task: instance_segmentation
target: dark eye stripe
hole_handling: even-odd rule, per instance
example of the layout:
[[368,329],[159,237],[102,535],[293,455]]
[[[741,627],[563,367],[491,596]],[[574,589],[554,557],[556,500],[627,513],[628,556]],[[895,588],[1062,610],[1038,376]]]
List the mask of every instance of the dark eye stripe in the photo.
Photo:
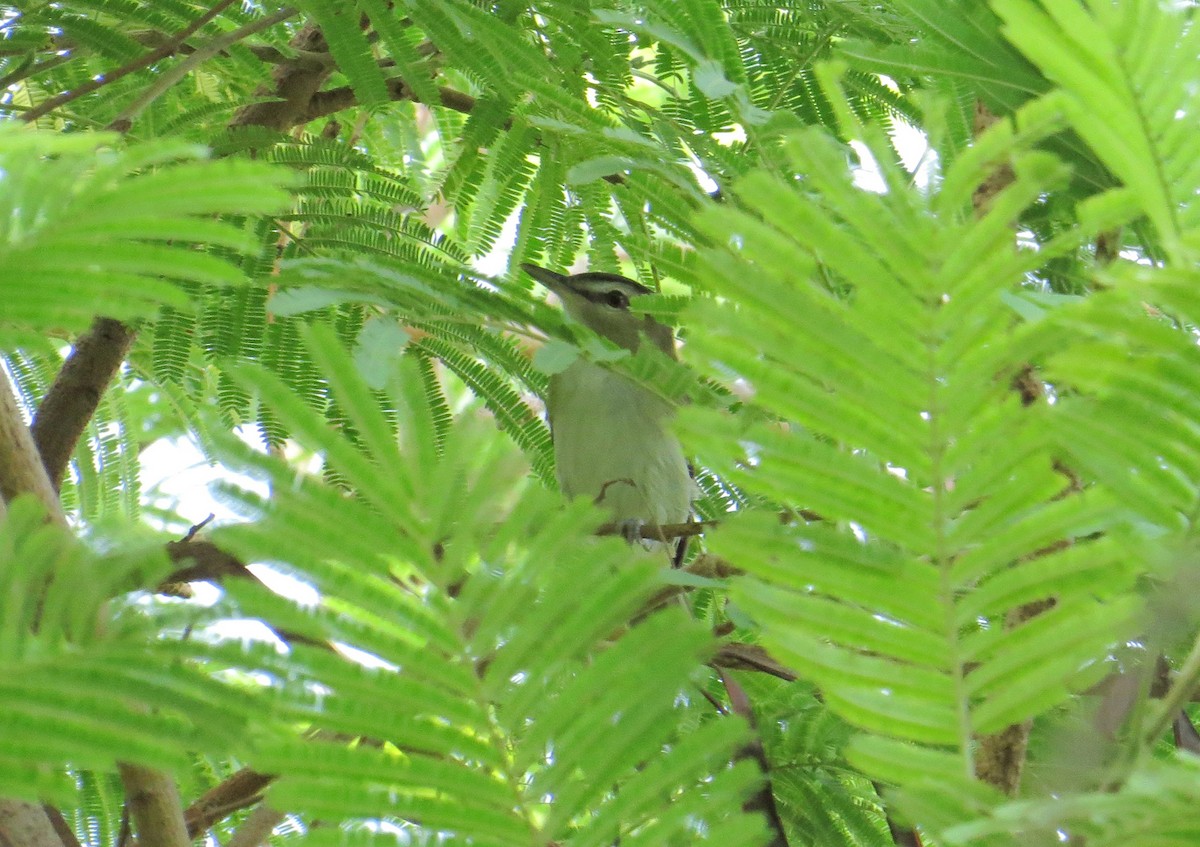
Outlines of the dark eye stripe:
[[590,301],[597,304],[619,309],[628,309],[630,302],[629,294],[621,289],[614,288],[605,290],[594,290],[582,292],[583,296]]

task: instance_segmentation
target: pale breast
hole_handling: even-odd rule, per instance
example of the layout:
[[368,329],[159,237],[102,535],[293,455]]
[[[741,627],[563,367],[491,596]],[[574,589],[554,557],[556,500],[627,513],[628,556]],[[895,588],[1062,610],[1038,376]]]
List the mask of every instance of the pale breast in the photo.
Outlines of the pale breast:
[[636,519],[659,524],[684,522],[689,514],[693,487],[681,446],[667,428],[673,410],[668,402],[623,377],[582,359],[551,379],[549,407],[560,487],[568,497],[588,496],[610,510],[616,521]]

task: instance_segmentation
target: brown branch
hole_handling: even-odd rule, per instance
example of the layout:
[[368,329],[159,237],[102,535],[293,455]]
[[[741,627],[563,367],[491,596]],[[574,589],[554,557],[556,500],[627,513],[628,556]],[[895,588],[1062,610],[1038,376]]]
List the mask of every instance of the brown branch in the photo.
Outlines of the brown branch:
[[31,494],[37,497],[51,520],[65,527],[67,522],[56,490],[48,477],[29,429],[25,424],[13,390],[6,373],[0,368],[0,497],[5,504],[22,494]]
[[253,805],[262,799],[262,791],[277,777],[243,768],[206,792],[188,807],[183,814],[189,838],[193,839],[230,814]]
[[218,582],[225,577],[240,578],[253,578],[253,575],[240,560],[208,541],[194,539],[168,542],[165,550],[171,562],[182,566],[163,580],[163,584],[209,580]]
[[1010,725],[999,732],[977,737],[978,746],[975,757],[975,774],[976,778],[999,789],[1008,796],[1014,796],[1019,787],[1028,746],[1029,737],[1032,727],[1032,719],[1019,723]]
[[[702,536],[706,530],[720,525],[721,521],[711,520],[661,525],[647,524],[641,528],[639,537],[646,540],[660,541],[684,537]],[[805,509],[780,511],[779,516],[780,522],[789,523],[798,519],[808,522],[821,522],[826,519],[815,512]],[[609,522],[598,527],[594,534],[601,536],[624,535],[625,530],[622,524]]]
[[[645,524],[639,531],[639,537],[645,540],[661,541],[684,537],[692,537],[702,535],[706,529],[719,525],[719,521],[707,521],[663,525]],[[595,535],[602,536],[624,535],[624,529],[620,523],[605,523],[596,529]]]
[[[109,125],[108,129],[123,132],[128,131],[134,118],[152,102],[178,83],[192,70],[238,42],[295,16],[300,11],[292,7],[284,7],[273,14],[256,19],[231,32],[219,36],[197,49],[177,64],[159,74],[153,83],[135,99],[124,107]],[[325,56],[324,62],[332,63],[332,57]]]
[[24,113],[21,118],[24,122],[30,123],[60,107],[130,74],[143,69],[171,55],[178,47],[184,41],[230,6],[235,0],[219,0],[214,6],[161,46],[111,72],[90,80],[74,89],[63,92]]
[[[99,316],[86,334],[77,340],[73,350],[39,408],[32,426],[33,437],[56,492],[60,489],[70,458],[88,422],[92,419],[105,390],[117,373],[135,338],[134,330],[115,320]],[[310,26],[302,29],[293,39],[293,46],[303,52],[280,70],[285,75],[298,68],[297,74],[318,74],[322,81],[330,72],[332,64],[312,62],[311,55],[326,54],[324,41],[317,29]],[[221,0],[218,4],[179,33],[139,60],[147,64],[170,55],[191,35],[230,4],[233,0]],[[239,116],[242,125],[254,123],[255,116],[266,115],[255,106],[274,106],[270,103],[248,107]],[[295,13],[290,10],[282,10],[267,19],[277,23],[281,15]],[[120,76],[137,69],[135,62],[120,69]],[[53,101],[48,101],[38,108],[49,110]],[[117,77],[118,71],[105,77],[108,82]],[[251,31],[244,27],[237,32],[245,34]],[[285,83],[284,88],[294,87],[292,83]],[[262,20],[252,23],[261,27]]]
[[[342,110],[358,105],[357,96],[351,87],[342,87],[314,93],[310,99],[310,109],[295,116],[294,125],[303,124]],[[470,95],[447,87],[439,87],[439,103],[454,111],[466,114],[471,114],[476,105],[476,99]],[[402,101],[423,102],[413,90],[397,76],[385,81],[390,101]],[[601,178],[614,185],[623,185],[626,179],[620,174],[610,174]],[[500,127],[506,131],[511,129],[513,122],[510,117]]]
[[1173,739],[1177,748],[1196,755],[1200,753],[1200,736],[1185,710],[1180,710],[1176,715],[1172,723]]
[[[57,521],[66,524],[57,492],[73,449],[133,342],[133,331],[116,321],[98,317],[88,334],[79,340],[39,410],[34,427],[38,440],[24,424],[6,376],[0,371],[0,491],[6,501],[16,494],[35,491]],[[211,792],[190,808],[187,822],[176,785],[170,775],[132,763],[117,763],[126,790],[127,802],[142,847],[190,847],[189,827],[207,828],[213,821],[259,800],[258,791],[272,778],[258,775],[225,783],[240,790],[235,796]],[[211,9],[162,46],[111,73],[47,101],[23,116],[28,123],[71,101],[171,55],[181,43],[234,2],[221,0]],[[0,814],[0,833],[21,827],[21,837],[12,843],[21,847],[34,843],[32,824],[61,843],[45,810],[31,804],[18,804]],[[301,59],[277,72],[278,91],[292,95],[289,104],[305,103],[304,85],[311,85],[310,97],[329,74],[332,64],[296,72],[306,80],[299,87],[287,72],[308,59]],[[174,554],[194,562],[189,568],[221,566],[244,574],[241,564],[231,565],[229,558],[215,555],[216,548],[189,538]],[[303,28],[293,41],[301,48],[326,46],[319,30],[312,26]],[[251,106],[241,112],[236,123],[271,126],[268,112]]]
[[709,664],[718,669],[725,668],[736,670],[761,672],[789,682],[797,681],[798,677],[795,672],[775,660],[759,645],[734,642],[727,642],[720,645],[716,654]]
[[[998,733],[978,736],[975,758],[975,774],[978,779],[996,787],[1009,796],[1014,796],[1019,787],[1027,750],[1032,721],[1009,725]],[[997,196],[1015,181],[1015,173],[1008,160],[996,164],[993,170],[973,192],[972,203],[976,217],[983,218],[991,208]],[[1014,388],[1021,394],[1023,403],[1029,406],[1042,396],[1042,387],[1030,368],[1014,378]],[[977,138],[1000,120],[980,99],[975,104],[973,134]],[[1013,628],[1043,611],[1046,606],[1042,603],[1032,603],[1012,611],[1005,623],[1006,627]]]
[[[1010,725],[997,733],[979,736],[975,759],[975,773],[977,778],[999,789],[1009,796],[1015,796],[1019,788],[1027,753],[1029,738],[1032,727],[1032,719],[1023,722]],[[1006,617],[1005,624],[1006,629],[1015,629],[1055,605],[1053,600],[1043,600],[1027,603],[1010,611]]]
[[[972,203],[976,215],[982,217],[991,207],[997,195],[1014,182],[1015,174],[1010,163],[1006,161],[998,164],[995,168],[973,192]],[[981,100],[976,100],[973,125],[973,134],[976,138],[981,135],[989,128],[1000,120]]]
[[[18,495],[29,494],[36,496],[46,510],[49,520],[64,527],[68,524],[58,495],[46,472],[29,429],[25,424],[7,374],[0,368],[0,519],[6,511],[5,504]],[[49,815],[49,810],[38,804],[0,797],[0,843],[9,847],[78,847],[71,841],[67,841],[59,831],[59,820]]]
[[[303,124],[342,110],[358,105],[357,97],[352,87],[346,86],[315,93],[310,100],[308,110],[296,118],[295,124]],[[447,87],[440,87],[438,91],[440,104],[454,111],[470,115],[476,105],[476,99],[470,95]],[[404,101],[423,102],[417,95],[401,78],[393,77],[385,81],[389,97],[393,101]],[[507,130],[511,128],[511,118],[502,127]]]
[[183,809],[177,787],[170,776],[154,769],[128,763],[118,763],[118,769],[126,794],[126,800],[138,837],[140,847],[190,847],[190,839],[184,822]]
[[335,69],[333,62],[314,62],[312,56],[327,54],[327,46],[322,33],[315,24],[309,23],[302,27],[292,38],[289,46],[299,51],[297,56],[278,65],[272,72],[272,86],[258,89],[257,96],[262,99],[241,109],[231,122],[230,127],[257,126],[284,131],[304,121],[299,119],[309,111],[311,101]]
[[70,459],[84,430],[94,414],[107,387],[115,377],[135,338],[135,332],[117,320],[101,317],[94,320],[88,331],[77,339],[71,352],[41,404],[30,427],[37,450],[55,491],[59,491]]
[[51,821],[41,806],[37,804],[4,798],[0,798],[0,847],[67,847],[66,843],[62,841]]
[[47,804],[42,804],[42,808],[49,820],[64,847],[81,847],[80,842],[60,811],[56,808]]
[[[27,47],[16,49],[0,49],[0,58],[31,55],[41,52],[52,52],[55,60],[69,61],[74,57],[70,54],[81,46],[76,39],[68,37],[53,37],[46,44],[32,50]],[[143,47],[154,49],[161,48],[172,40],[167,34],[157,30],[138,30],[126,33],[126,37]],[[254,44],[244,47],[261,61],[272,64],[279,64],[293,57],[272,46]],[[172,55],[192,55],[198,48],[185,42],[175,45]],[[219,55],[229,56],[228,50],[222,50]],[[31,74],[24,74],[21,78],[25,78]]]
[[[90,349],[76,348],[72,355],[80,354],[73,367],[70,357],[51,391],[55,396],[47,419],[61,425],[44,424],[42,433],[59,482],[75,443],[99,401],[105,385],[118,368],[127,348],[113,343],[111,339],[98,338]],[[0,387],[0,484],[6,501],[20,493],[35,492],[57,522],[66,524],[56,486],[52,481],[31,429],[24,426],[5,376]],[[189,847],[178,790],[170,775],[140,765],[117,763],[127,794],[127,802],[138,829],[140,843],[145,847]],[[117,322],[110,321],[119,336],[132,342],[132,332]],[[98,372],[93,366],[99,357],[110,366],[107,372]],[[44,810],[38,809],[43,819],[53,827],[53,821]],[[44,402],[39,417],[46,411]]]
[[261,805],[249,815],[228,841],[225,847],[258,847],[266,841],[276,825],[284,819],[285,815],[277,810],[266,805]]
[[30,62],[17,68],[8,74],[0,78],[0,90],[4,90],[11,86],[23,80],[52,69],[69,61],[72,57],[68,55],[58,55],[39,62]]
[[[294,114],[292,125],[300,125],[358,105],[357,97],[352,87],[347,86],[313,93],[309,99],[309,107],[306,111]],[[447,109],[470,115],[476,106],[476,99],[470,95],[447,87],[439,87],[439,103]],[[401,101],[424,102],[401,78],[393,77],[385,81],[390,101]],[[626,179],[620,174],[610,174],[601,178],[614,185],[623,185]],[[513,122],[510,117],[501,126],[506,131],[511,129]]]
[[718,669],[718,674],[727,692],[732,711],[746,720],[752,734],[750,739],[735,753],[734,760],[748,760],[756,762],[761,772],[763,780],[762,785],[743,803],[743,811],[749,814],[760,813],[765,817],[771,837],[767,847],[788,847],[788,841],[775,798],[773,787],[772,771],[758,730],[757,723],[748,696],[740,684],[724,671]]

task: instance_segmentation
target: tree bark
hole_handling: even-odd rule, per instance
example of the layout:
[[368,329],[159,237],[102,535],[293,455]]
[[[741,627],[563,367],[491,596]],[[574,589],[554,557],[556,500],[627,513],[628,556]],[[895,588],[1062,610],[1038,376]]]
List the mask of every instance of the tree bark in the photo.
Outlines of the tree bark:
[[11,384],[5,372],[0,369],[0,496],[5,504],[22,494],[33,494],[42,503],[50,519],[63,526],[67,524],[56,489],[51,485],[29,429],[25,424]]
[[182,812],[182,804],[176,785],[170,776],[153,769],[127,763],[118,763],[118,768],[126,793],[126,800],[138,839],[140,847],[190,847],[190,841]]
[[0,847],[65,847],[44,809],[40,805],[6,798],[0,798]]
[[88,423],[92,419],[105,391],[117,374],[135,339],[135,331],[115,319],[98,317],[86,333],[79,337],[35,415],[31,428],[33,439],[54,491],[60,491],[70,458]]
[[[13,390],[5,372],[0,369],[0,496],[0,519],[5,515],[5,503],[20,494],[31,493],[38,497],[46,509],[50,520],[65,526],[66,520],[57,496],[41,464],[29,430],[25,425]],[[0,797],[0,847],[65,847],[51,820],[40,804]]]
[[284,819],[284,814],[266,805],[261,805],[251,813],[228,841],[226,847],[258,847],[266,841],[276,825]]

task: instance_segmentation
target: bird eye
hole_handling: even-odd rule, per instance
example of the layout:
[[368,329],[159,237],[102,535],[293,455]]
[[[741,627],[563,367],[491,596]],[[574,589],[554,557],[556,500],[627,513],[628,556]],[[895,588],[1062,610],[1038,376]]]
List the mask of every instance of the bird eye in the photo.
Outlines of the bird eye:
[[629,306],[629,300],[627,295],[622,290],[614,289],[606,293],[604,299],[607,304],[613,308],[624,309]]

